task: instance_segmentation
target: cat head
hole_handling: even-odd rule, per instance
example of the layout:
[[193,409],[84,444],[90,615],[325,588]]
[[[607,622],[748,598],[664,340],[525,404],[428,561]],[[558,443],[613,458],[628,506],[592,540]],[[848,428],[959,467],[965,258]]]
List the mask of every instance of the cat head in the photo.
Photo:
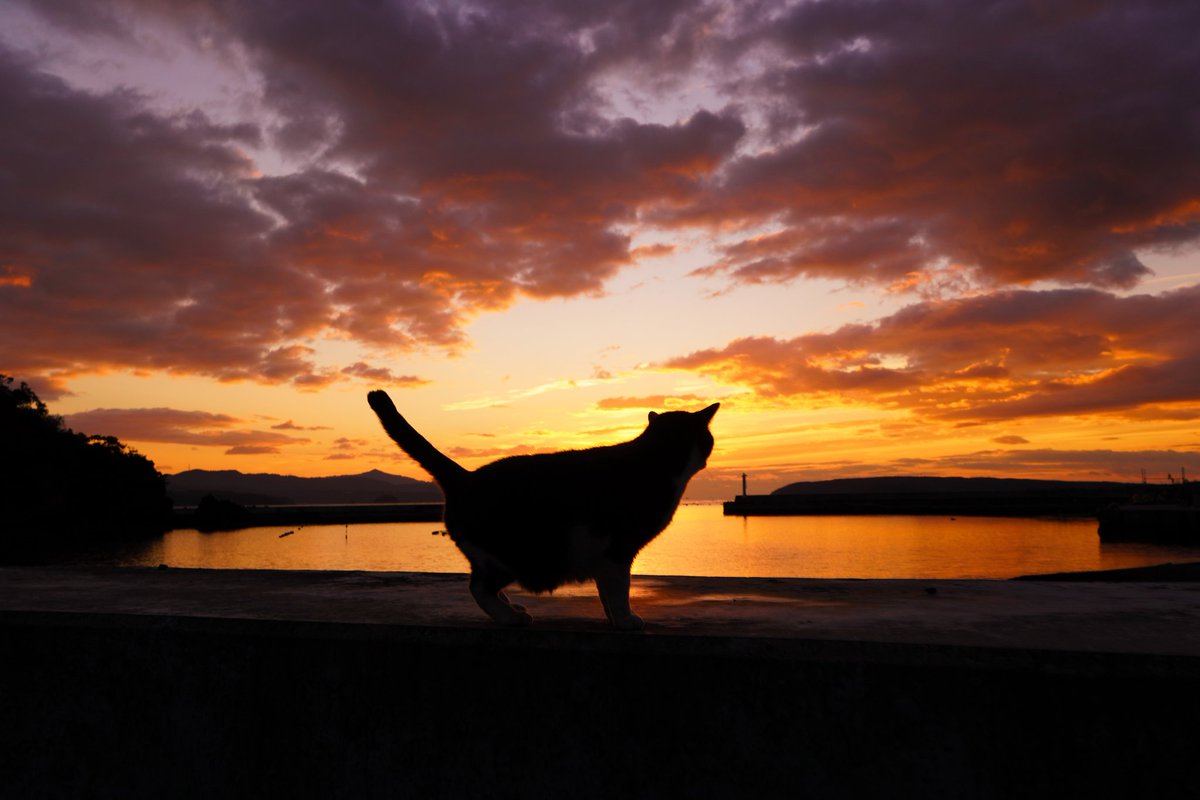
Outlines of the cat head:
[[653,439],[688,452],[696,465],[697,470],[703,467],[714,446],[714,439],[708,427],[719,407],[720,403],[715,403],[697,412],[674,411],[661,413],[650,411],[649,422],[646,433]]

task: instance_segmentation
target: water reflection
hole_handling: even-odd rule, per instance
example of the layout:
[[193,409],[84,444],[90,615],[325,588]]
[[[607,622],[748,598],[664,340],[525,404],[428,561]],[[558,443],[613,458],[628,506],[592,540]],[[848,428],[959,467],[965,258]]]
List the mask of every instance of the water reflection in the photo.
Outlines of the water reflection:
[[[889,517],[723,517],[719,505],[682,505],[671,526],[640,554],[633,568],[636,574],[760,577],[886,578],[1007,578],[1022,574],[1118,568],[1198,559],[1200,548],[1138,544],[1100,544],[1094,520],[1059,521],[999,518]],[[431,535],[437,523],[388,523],[293,527],[294,534],[280,539],[285,528],[273,527],[214,533],[179,530],[147,545],[118,552],[92,553],[78,559],[76,563],[217,568],[467,572],[466,561],[447,538]]]

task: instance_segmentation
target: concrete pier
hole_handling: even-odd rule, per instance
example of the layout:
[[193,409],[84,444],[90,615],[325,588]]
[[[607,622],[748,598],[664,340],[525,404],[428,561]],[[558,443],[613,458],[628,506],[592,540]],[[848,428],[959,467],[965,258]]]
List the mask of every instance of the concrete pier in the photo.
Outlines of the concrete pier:
[[13,797],[319,796],[324,797],[860,797],[1147,796],[1196,796],[1200,785],[1194,766],[1200,733],[1200,584],[1155,582],[859,581],[635,577],[634,606],[649,622],[641,635],[608,631],[593,591],[582,586],[549,596],[520,598],[536,619],[527,630],[497,629],[474,607],[462,576],[399,573],[0,568],[0,731],[0,780]]

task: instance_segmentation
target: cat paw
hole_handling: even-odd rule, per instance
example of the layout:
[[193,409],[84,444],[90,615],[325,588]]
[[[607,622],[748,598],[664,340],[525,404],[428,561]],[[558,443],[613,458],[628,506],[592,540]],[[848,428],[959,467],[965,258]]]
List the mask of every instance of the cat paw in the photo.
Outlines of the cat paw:
[[511,602],[510,597],[504,592],[502,591],[497,593],[497,597],[506,605],[511,609],[520,612],[525,612],[525,607],[519,604]]
[[636,614],[630,614],[625,617],[614,618],[610,621],[615,629],[626,631],[638,631],[644,629],[645,623],[643,619]]
[[506,627],[521,627],[528,626],[532,621],[532,616],[523,610],[513,606],[513,614],[505,615],[504,619],[495,620]]

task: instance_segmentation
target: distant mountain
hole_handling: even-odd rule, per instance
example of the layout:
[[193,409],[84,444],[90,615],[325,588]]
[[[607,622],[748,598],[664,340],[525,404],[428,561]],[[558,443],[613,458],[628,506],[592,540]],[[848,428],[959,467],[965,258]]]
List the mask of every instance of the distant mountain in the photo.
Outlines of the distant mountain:
[[375,470],[359,474],[311,478],[265,473],[244,474],[235,470],[214,471],[195,469],[167,476],[167,491],[176,506],[194,506],[207,494],[244,505],[284,505],[417,502],[442,502],[443,496],[436,484]]
[[1113,491],[1128,492],[1135,484],[1111,482],[1047,480],[982,477],[941,477],[895,476],[840,479],[792,483],[775,490],[771,495],[912,494],[977,493],[992,494],[1090,490],[1101,492]]

